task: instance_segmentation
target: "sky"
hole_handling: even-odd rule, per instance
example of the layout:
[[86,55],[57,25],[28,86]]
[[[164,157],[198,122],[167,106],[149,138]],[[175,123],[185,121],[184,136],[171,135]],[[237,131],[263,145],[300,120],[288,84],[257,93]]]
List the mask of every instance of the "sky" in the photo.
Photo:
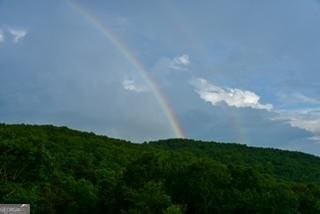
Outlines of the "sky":
[[182,137],[213,141],[243,143],[251,146],[268,147],[305,152],[320,155],[320,1],[314,0],[244,0],[240,1],[232,0],[169,0],[157,1],[137,0],[133,2],[121,0],[114,1],[90,0],[30,0],[26,2],[15,0],[0,0],[0,123],[53,124],[139,142],[168,138]]

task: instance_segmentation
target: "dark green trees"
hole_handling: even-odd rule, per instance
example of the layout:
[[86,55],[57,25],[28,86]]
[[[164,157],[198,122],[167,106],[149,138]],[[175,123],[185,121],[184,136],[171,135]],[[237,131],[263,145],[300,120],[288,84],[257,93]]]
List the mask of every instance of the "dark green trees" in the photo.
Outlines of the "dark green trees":
[[320,158],[306,154],[269,149],[263,149],[251,148],[244,145],[211,143],[188,140],[169,140],[137,145],[127,142],[71,130],[64,127],[61,128],[50,126],[0,125],[0,203],[31,203],[32,213],[164,213],[168,214],[189,213],[320,213]]

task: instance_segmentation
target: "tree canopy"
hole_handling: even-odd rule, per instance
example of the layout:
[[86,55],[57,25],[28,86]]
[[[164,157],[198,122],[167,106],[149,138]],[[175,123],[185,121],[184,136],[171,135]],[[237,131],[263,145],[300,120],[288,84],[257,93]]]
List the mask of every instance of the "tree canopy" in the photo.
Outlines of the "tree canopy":
[[1,124],[0,129],[0,203],[30,203],[32,213],[183,213],[320,213],[320,158],[299,152],[282,151],[277,149],[255,148],[244,145],[207,142],[183,139],[171,139],[139,144],[134,144],[126,141],[69,129],[65,127],[18,125],[9,125]]

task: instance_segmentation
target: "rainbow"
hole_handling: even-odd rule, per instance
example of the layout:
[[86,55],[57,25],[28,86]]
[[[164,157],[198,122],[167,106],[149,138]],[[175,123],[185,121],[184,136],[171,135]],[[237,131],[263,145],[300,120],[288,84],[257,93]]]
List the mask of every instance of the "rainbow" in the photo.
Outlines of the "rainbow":
[[117,37],[109,28],[102,24],[102,22],[93,15],[86,10],[82,6],[71,0],[66,1],[75,9],[85,17],[98,29],[102,32],[105,36],[120,52],[137,70],[148,86],[151,90],[164,112],[167,118],[169,123],[173,130],[176,138],[186,138],[183,130],[174,111],[170,106],[168,101],[154,80],[150,76],[147,70],[142,63],[138,60],[130,49],[121,41]]
[[237,135],[237,137],[236,142],[242,144],[246,144],[248,139],[247,136],[247,130],[245,128],[244,121],[241,117],[241,114],[238,114],[234,111],[236,110],[231,110],[230,112],[232,120],[233,129],[232,129]]

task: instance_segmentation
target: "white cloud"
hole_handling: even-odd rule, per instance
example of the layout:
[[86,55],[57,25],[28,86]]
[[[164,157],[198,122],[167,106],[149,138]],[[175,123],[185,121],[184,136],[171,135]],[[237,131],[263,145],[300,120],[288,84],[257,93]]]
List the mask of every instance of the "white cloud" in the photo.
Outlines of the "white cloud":
[[3,42],[4,42],[4,35],[2,30],[0,28],[0,43]]
[[142,86],[137,84],[134,80],[129,80],[127,79],[122,81],[122,85],[125,90],[137,92],[143,92],[147,90]]
[[177,57],[174,59],[177,64],[187,65],[190,64],[189,57],[188,55],[184,54],[179,57]]
[[19,30],[11,28],[8,29],[8,30],[13,37],[14,44],[15,43],[17,43],[27,35],[27,31],[25,30],[21,30],[21,29]]
[[256,109],[264,109],[269,111],[273,109],[273,106],[270,104],[262,104],[259,102],[260,98],[258,95],[253,92],[245,90],[234,88],[235,89],[229,88],[222,88],[218,86],[209,83],[204,79],[197,79],[191,82],[194,87],[195,87],[196,91],[200,96],[204,100],[212,104],[212,105],[216,105],[223,102],[230,106],[238,108],[250,107]]
[[[320,100],[315,98],[309,97],[299,92],[295,92],[291,93],[279,93],[278,96],[282,102],[284,107],[289,106],[292,108],[290,108],[275,111],[279,115],[273,120],[281,120],[286,122],[293,127],[299,128],[307,131],[315,135],[309,139],[320,143],[320,108],[315,106],[320,106]],[[314,106],[310,108],[303,108],[303,106]],[[291,106],[297,106],[300,108],[293,108]]]
[[320,142],[320,109],[305,109],[303,110],[282,110],[278,111],[278,112],[280,116],[273,119],[283,120],[287,121],[292,127],[296,127],[310,132],[315,135],[311,139]]
[[168,67],[172,69],[179,70],[186,70],[186,65],[187,67],[190,63],[189,56],[185,54],[183,54],[183,55],[175,57],[174,59],[169,62],[169,66]]

